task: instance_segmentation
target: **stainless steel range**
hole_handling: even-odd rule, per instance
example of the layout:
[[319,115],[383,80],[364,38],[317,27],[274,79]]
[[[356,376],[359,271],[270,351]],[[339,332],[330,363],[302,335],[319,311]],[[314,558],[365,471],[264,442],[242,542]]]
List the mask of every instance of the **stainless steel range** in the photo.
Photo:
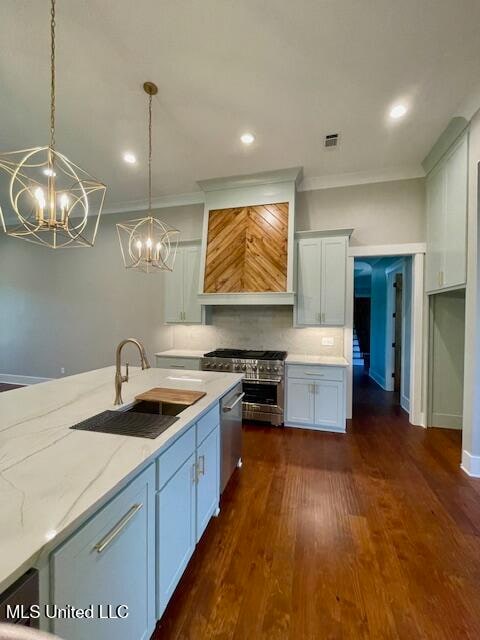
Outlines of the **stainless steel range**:
[[243,387],[243,419],[263,421],[278,426],[284,423],[284,361],[287,355],[286,351],[263,351],[228,349],[218,349],[204,355],[201,361],[201,370],[228,372],[238,372],[244,374]]

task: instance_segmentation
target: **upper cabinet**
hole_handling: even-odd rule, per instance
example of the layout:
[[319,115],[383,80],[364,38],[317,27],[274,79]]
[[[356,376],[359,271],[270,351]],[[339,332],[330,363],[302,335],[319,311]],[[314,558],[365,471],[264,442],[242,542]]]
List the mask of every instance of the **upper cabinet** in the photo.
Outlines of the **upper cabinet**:
[[343,326],[345,322],[346,274],[346,266],[348,239],[347,235],[338,236],[318,237],[306,233],[308,237],[304,237],[297,240],[297,281],[296,324],[300,326]]
[[427,204],[427,242],[426,265],[426,291],[431,293],[451,288],[463,287],[466,283],[467,221],[468,134],[464,133],[431,171],[428,175],[426,182]]
[[177,254],[173,271],[165,273],[165,322],[170,323],[201,324],[205,322],[205,312],[198,298],[198,280],[200,267],[201,251],[200,242],[191,242],[177,248]]
[[294,168],[249,175],[203,181],[199,183],[205,194],[205,204],[199,284],[200,301],[206,305],[293,305],[295,297],[294,290],[294,237],[296,185],[301,179],[301,168]]

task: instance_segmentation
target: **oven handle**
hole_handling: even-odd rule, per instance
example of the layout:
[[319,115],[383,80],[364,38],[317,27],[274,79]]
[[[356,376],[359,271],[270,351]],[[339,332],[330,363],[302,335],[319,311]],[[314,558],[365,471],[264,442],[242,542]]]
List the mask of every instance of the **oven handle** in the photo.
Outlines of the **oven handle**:
[[223,412],[228,412],[232,411],[235,406],[242,400],[245,395],[244,391],[243,393],[238,394],[236,398],[232,404],[223,407]]
[[283,381],[280,378],[274,379],[250,378],[244,378],[242,383],[251,383],[258,384],[262,383],[279,384]]

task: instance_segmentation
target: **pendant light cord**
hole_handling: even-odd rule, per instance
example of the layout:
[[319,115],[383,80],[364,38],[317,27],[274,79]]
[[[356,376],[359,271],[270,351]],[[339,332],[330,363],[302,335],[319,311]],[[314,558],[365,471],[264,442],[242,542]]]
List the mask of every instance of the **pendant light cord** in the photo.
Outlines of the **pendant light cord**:
[[152,96],[150,93],[149,97],[148,116],[148,135],[149,139],[148,158],[148,200],[149,212],[151,216],[152,196],[151,192],[152,188],[152,174],[151,170],[152,154]]
[[53,149],[55,145],[55,28],[56,24],[55,19],[55,0],[51,0],[51,20],[50,24],[51,38],[51,98],[50,111],[51,109],[50,118],[50,147]]

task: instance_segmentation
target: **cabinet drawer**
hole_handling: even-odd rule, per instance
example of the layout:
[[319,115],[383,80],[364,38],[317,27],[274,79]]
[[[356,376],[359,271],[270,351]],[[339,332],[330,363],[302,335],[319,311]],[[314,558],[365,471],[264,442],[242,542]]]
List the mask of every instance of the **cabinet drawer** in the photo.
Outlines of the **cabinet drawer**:
[[156,367],[169,369],[170,368],[177,369],[196,370],[200,370],[200,360],[196,358],[176,358],[170,357],[156,356]]
[[208,436],[213,429],[220,424],[219,407],[217,403],[213,408],[198,421],[197,426],[197,446],[202,443],[204,439]]
[[166,451],[162,453],[157,461],[157,489],[161,489],[165,484],[195,451],[195,426],[193,426],[171,445]]
[[310,379],[312,380],[316,378],[334,381],[343,381],[344,377],[343,367],[323,366],[301,365],[288,365],[287,370],[287,378],[306,379]]

